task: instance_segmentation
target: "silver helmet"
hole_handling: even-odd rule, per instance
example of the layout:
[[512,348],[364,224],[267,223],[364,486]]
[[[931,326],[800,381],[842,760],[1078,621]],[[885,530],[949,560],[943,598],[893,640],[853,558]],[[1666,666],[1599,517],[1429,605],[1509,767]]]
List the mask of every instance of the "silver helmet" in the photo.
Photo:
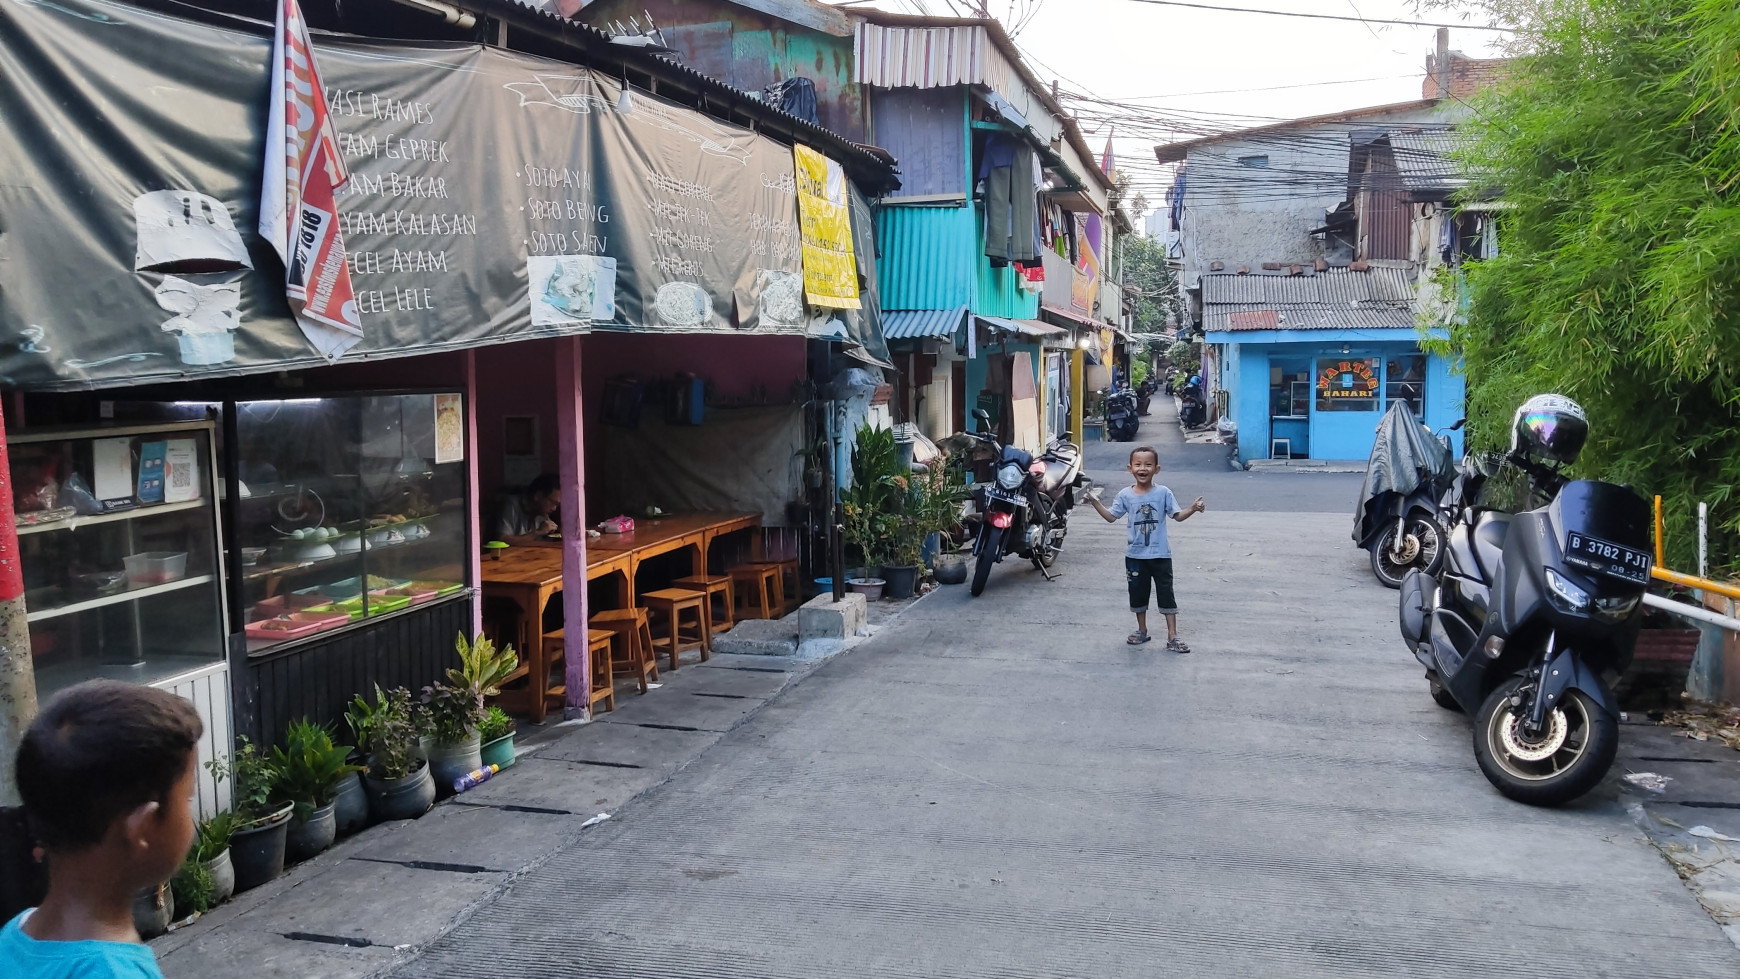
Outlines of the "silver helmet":
[[1516,410],[1512,427],[1511,453],[1537,461],[1567,466],[1575,462],[1588,437],[1588,422],[1583,409],[1571,399],[1555,394],[1541,394],[1529,398]]

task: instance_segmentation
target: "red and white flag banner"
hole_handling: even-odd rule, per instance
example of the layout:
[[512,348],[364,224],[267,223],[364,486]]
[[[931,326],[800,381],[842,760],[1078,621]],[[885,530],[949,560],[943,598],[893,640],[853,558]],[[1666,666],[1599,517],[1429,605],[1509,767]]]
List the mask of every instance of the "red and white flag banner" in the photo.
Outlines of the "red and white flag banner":
[[274,247],[286,266],[286,293],[298,324],[312,346],[327,358],[337,358],[362,339],[363,331],[349,273],[336,204],[336,192],[350,180],[326,105],[306,22],[296,0],[279,0],[274,38],[271,98],[266,144],[259,231]]

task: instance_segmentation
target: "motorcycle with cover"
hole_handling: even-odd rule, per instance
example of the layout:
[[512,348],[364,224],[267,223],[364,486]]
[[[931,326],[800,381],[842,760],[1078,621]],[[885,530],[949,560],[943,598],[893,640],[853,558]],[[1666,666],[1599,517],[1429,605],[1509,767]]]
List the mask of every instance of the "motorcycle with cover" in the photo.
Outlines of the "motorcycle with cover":
[[[1402,582],[1399,630],[1425,671],[1434,701],[1473,716],[1473,750],[1483,774],[1504,796],[1533,805],[1557,805],[1581,796],[1601,781],[1616,755],[1618,710],[1608,681],[1629,667],[1642,619],[1642,600],[1651,576],[1650,511],[1645,501],[1629,487],[1593,480],[1568,480],[1561,471],[1577,458],[1588,432],[1581,407],[1561,396],[1541,395],[1528,400],[1514,415],[1511,452],[1500,461],[1469,456],[1457,470],[1444,564],[1436,576],[1416,568]],[[1528,478],[1528,504],[1513,514],[1485,505],[1487,483],[1506,466]]]
[[[1394,401],[1377,428],[1365,478],[1358,500],[1352,536],[1357,546],[1369,552],[1373,574],[1387,587],[1398,588],[1409,571],[1416,568],[1435,575],[1443,561],[1445,528],[1443,500],[1456,474],[1447,434],[1433,435],[1416,419],[1406,402]],[[1462,420],[1445,431],[1461,429]]]

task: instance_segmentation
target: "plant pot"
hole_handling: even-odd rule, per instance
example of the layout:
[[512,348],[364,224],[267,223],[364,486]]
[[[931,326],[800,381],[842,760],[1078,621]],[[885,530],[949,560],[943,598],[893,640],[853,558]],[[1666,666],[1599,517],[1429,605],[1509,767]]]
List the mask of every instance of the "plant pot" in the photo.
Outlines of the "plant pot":
[[450,745],[437,742],[428,746],[428,768],[434,780],[438,796],[453,793],[453,782],[482,766],[480,740],[474,735],[463,743]]
[[872,602],[880,600],[884,589],[885,581],[879,578],[850,578],[847,583],[849,589],[853,592],[863,594],[867,602]]
[[335,803],[330,803],[326,806],[315,809],[306,820],[293,819],[286,833],[286,861],[293,863],[309,859],[331,846],[336,837]]
[[135,927],[142,939],[147,940],[165,933],[174,918],[174,903],[171,885],[166,882],[160,885],[146,889],[138,894],[133,901],[132,910]]
[[885,582],[884,597],[896,600],[911,598],[916,588],[918,573],[918,566],[883,566],[882,575]]
[[937,559],[934,569],[935,578],[941,584],[960,584],[966,581],[968,573],[968,562],[963,558],[957,555],[942,555]]
[[498,770],[503,770],[513,765],[516,757],[515,753],[514,732],[508,734],[481,745],[480,752],[481,762],[479,767],[497,766]]
[[921,548],[921,564],[932,567],[941,552],[941,535],[937,532],[931,532],[926,537]]
[[368,800],[359,773],[351,772],[340,784],[334,799],[336,829],[337,835],[347,835],[358,831],[368,826],[369,816]]
[[378,820],[415,819],[428,811],[435,799],[435,787],[426,763],[409,776],[396,779],[383,779],[370,774],[364,775],[364,785],[371,811]]
[[212,903],[214,907],[234,895],[236,884],[236,876],[229,849],[227,848],[214,859],[203,862],[202,866],[212,879],[213,885]]
[[240,892],[261,885],[277,877],[283,871],[287,830],[292,816],[292,806],[286,805],[282,810],[252,825],[239,829],[232,835],[230,851],[235,877],[235,891]]

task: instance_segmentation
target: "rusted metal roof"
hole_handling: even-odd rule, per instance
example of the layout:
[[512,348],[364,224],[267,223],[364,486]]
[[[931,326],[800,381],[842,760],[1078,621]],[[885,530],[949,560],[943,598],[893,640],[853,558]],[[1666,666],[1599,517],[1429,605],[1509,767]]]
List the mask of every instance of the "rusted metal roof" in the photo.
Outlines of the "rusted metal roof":
[[1389,138],[1397,168],[1403,187],[1412,194],[1442,193],[1462,188],[1469,182],[1452,157],[1460,140],[1454,131],[1434,131],[1430,132],[1393,132]]
[[1288,307],[1284,309],[1247,307],[1242,306],[1205,308],[1202,327],[1206,331],[1297,330],[1363,329],[1413,329],[1417,324],[1417,313],[1412,303],[1357,308],[1344,306],[1306,305]]
[[1410,269],[1374,266],[1365,271],[1356,272],[1345,268],[1333,268],[1318,272],[1307,267],[1303,274],[1209,272],[1201,276],[1204,303],[1300,304],[1353,305],[1367,303],[1412,302],[1418,293]]

